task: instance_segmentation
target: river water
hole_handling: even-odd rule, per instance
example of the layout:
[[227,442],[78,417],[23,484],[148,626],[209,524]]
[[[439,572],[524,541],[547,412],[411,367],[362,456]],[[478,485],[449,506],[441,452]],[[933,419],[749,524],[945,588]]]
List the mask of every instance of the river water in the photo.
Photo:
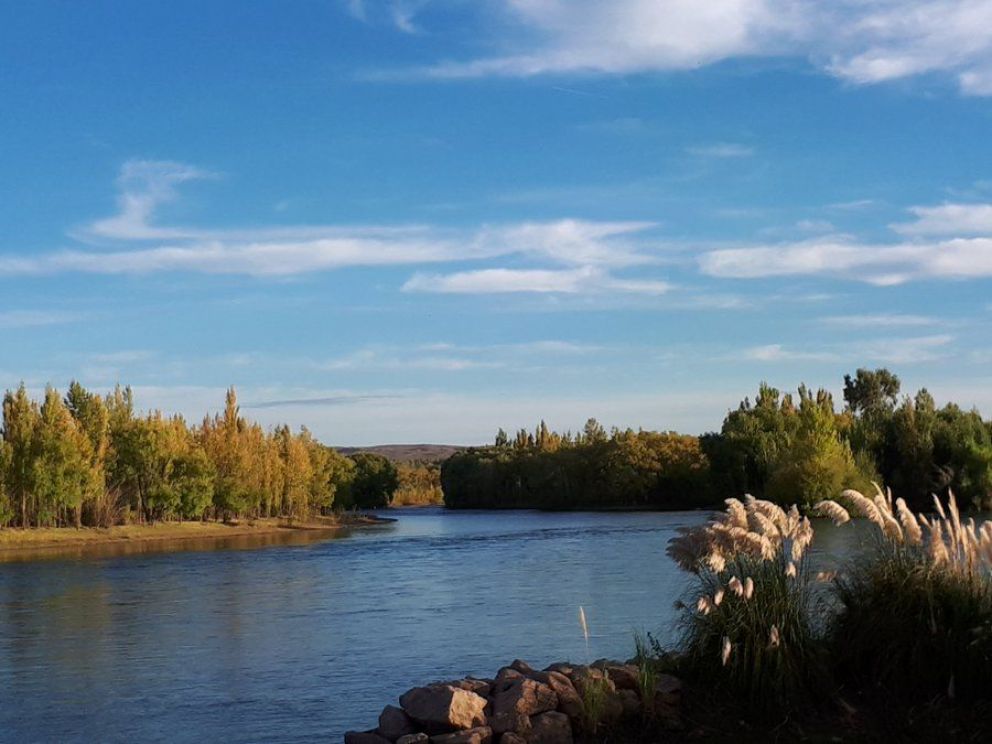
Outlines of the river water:
[[[685,588],[685,577],[663,553],[676,528],[703,522],[702,512],[642,513],[446,512],[437,508],[390,512],[397,522],[317,542],[287,536],[285,544],[262,545],[248,541],[194,546],[181,552],[57,556],[0,564],[0,742],[339,742],[345,729],[374,727],[379,710],[412,685],[470,674],[487,676],[517,656],[541,667],[552,661],[631,657],[634,631],[650,631],[663,641],[672,639],[673,603]],[[849,551],[857,531],[821,524],[817,526],[817,560],[829,562]],[[578,607],[584,607],[591,635],[588,650],[578,623]]]

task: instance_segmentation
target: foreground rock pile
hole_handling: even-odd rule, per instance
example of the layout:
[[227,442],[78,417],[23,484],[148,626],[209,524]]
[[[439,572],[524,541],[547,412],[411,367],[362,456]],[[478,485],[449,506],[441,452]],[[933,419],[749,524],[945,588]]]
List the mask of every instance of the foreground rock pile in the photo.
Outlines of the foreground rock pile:
[[648,714],[670,726],[677,724],[682,683],[672,675],[658,674],[652,680],[651,700],[644,700],[639,668],[631,663],[602,660],[590,665],[553,664],[540,672],[524,662],[516,659],[510,666],[500,669],[494,679],[467,678],[414,688],[400,696],[399,706],[388,705],[380,716],[377,728],[367,732],[348,732],[344,744],[571,744],[594,726],[616,724]]

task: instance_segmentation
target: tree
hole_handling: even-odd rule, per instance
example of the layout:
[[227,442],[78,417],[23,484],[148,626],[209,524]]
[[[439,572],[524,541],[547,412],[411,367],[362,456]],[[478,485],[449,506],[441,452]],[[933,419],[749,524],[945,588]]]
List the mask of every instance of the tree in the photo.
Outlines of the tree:
[[796,503],[810,506],[822,500],[836,498],[844,488],[865,489],[872,476],[861,471],[848,445],[838,434],[832,398],[828,392],[820,390],[814,395],[802,385],[799,390],[798,425],[787,446],[781,450],[770,475],[766,496],[770,499],[786,505]]
[[857,370],[854,379],[849,375],[844,376],[844,399],[849,409],[855,413],[870,413],[886,411],[891,411],[897,401],[900,389],[900,382],[898,377],[887,369],[882,368],[872,371],[862,368]]
[[90,441],[78,426],[55,389],[50,387],[46,389],[45,402],[41,407],[38,425],[35,429],[35,454],[32,477],[37,504],[36,521],[40,524],[66,524],[68,515],[72,514],[77,527],[81,525],[82,505],[100,486],[97,472],[93,465]]
[[15,392],[6,391],[3,404],[3,415],[4,419],[3,436],[5,444],[6,473],[5,484],[19,508],[20,523],[22,527],[29,527],[29,501],[33,499],[35,447],[35,430],[38,426],[39,412],[36,404],[29,399],[23,381]]
[[393,494],[399,486],[398,472],[394,464],[385,457],[372,453],[356,453],[350,457],[355,465],[354,477],[351,484],[351,499],[356,507],[366,509],[384,508],[389,505]]

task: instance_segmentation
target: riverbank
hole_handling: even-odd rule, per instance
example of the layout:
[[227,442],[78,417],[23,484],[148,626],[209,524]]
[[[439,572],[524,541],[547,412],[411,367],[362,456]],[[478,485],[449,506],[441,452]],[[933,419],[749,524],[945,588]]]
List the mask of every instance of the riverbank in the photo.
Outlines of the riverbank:
[[333,517],[318,517],[303,521],[272,518],[227,523],[215,521],[160,522],[149,524],[122,525],[105,528],[88,527],[74,528],[0,528],[0,559],[6,554],[37,550],[42,551],[65,548],[100,548],[111,545],[176,542],[178,546],[187,541],[214,539],[259,537],[282,535],[288,532],[333,534],[344,529],[387,524],[395,520],[368,515],[347,514]]

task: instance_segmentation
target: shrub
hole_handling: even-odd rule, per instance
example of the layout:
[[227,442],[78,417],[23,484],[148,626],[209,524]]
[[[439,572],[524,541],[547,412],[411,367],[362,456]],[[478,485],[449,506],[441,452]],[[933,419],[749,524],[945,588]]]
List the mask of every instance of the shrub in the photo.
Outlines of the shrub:
[[807,564],[806,551],[813,537],[811,523],[793,507],[788,513],[773,503],[747,497],[745,503],[729,498],[727,510],[703,526],[685,530],[669,543],[668,554],[695,577],[680,621],[684,671],[699,680],[725,690],[731,698],[744,703],[756,714],[770,714],[813,701],[823,688],[825,663],[811,617],[814,579]]
[[852,510],[873,522],[878,527],[872,549],[857,559],[835,580],[840,609],[832,624],[830,642],[838,673],[860,685],[873,685],[908,702],[930,700],[937,696],[990,699],[992,692],[992,523],[977,526],[973,520],[962,522],[952,493],[946,511],[935,497],[937,516],[932,519],[912,513],[901,498],[893,504],[891,495],[879,492],[872,500],[853,490],[843,493]]

